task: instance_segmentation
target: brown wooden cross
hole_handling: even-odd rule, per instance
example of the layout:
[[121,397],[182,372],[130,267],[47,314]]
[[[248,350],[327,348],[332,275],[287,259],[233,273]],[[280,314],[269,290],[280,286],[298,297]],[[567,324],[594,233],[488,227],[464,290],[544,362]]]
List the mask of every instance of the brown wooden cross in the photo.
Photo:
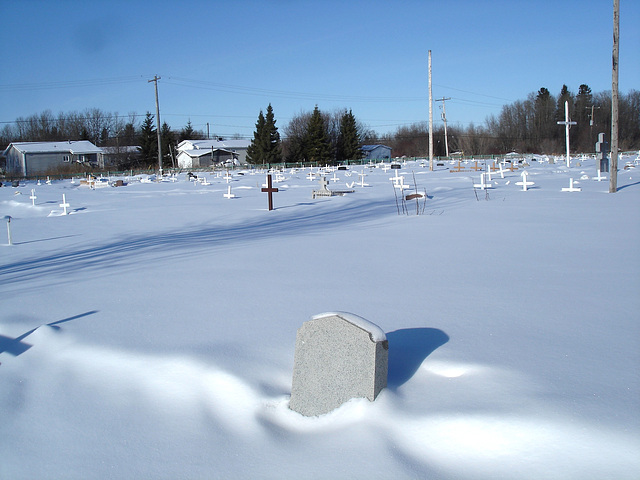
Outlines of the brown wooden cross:
[[273,188],[272,185],[272,175],[268,174],[270,175],[267,175],[267,186],[266,188],[262,188],[261,191],[265,193],[268,193],[268,197],[269,211],[273,210],[273,199],[272,194],[276,192],[278,192],[278,188]]

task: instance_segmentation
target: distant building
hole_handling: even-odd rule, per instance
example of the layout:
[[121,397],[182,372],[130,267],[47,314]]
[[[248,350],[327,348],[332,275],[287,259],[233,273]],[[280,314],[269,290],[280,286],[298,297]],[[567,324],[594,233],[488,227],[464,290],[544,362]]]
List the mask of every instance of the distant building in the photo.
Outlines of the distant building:
[[138,160],[141,156],[141,147],[137,146],[113,146],[109,147],[101,147],[103,151],[103,159],[104,167],[119,166],[123,164],[129,165]]
[[179,168],[196,168],[209,167],[213,165],[224,164],[238,164],[243,165],[247,163],[246,159],[247,151],[250,141],[248,140],[220,140],[183,140],[177,147],[177,160]]
[[386,146],[377,144],[379,145],[364,145],[360,148],[363,154],[363,158],[369,160],[391,160],[391,147]]
[[3,153],[6,159],[6,171],[8,175],[28,176],[43,174],[63,166],[78,163],[102,168],[104,165],[103,150],[89,141],[81,141],[47,142],[16,142],[9,145]]

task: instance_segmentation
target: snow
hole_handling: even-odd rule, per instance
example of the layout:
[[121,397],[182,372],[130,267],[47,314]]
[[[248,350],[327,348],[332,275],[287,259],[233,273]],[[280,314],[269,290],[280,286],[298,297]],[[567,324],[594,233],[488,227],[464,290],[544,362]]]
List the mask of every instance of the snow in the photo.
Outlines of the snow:
[[[265,172],[244,171],[230,182],[237,199],[227,200],[227,181],[208,173],[209,186],[189,181],[183,173],[175,182],[150,183],[127,177],[127,186],[93,190],[67,180],[0,188],[0,218],[11,214],[12,247],[0,236],[0,419],[0,478],[24,479],[163,478],[385,478],[496,479],[637,478],[640,471],[640,276],[638,251],[640,183],[638,168],[619,170],[617,194],[608,194],[608,183],[580,177],[596,175],[594,160],[573,158],[571,168],[538,160],[526,169],[535,185],[525,191],[515,185],[522,170],[494,176],[492,190],[472,190],[481,172],[449,173],[450,164],[431,172],[412,161],[401,169],[407,183],[430,195],[422,215],[416,215],[415,200],[407,203],[409,215],[398,215],[395,190],[382,168],[366,168],[368,186],[347,195],[310,199],[317,184],[306,179],[307,169],[291,173],[274,196],[275,211],[267,211],[267,196],[260,191]],[[374,402],[356,398],[327,415],[308,419],[288,409],[296,331],[308,318],[326,311],[348,311],[382,328],[389,342],[389,385]],[[360,168],[335,172],[344,184]],[[561,192],[570,179],[583,191]],[[69,205],[66,216],[59,205],[64,194]],[[620,159],[620,167],[638,160],[633,156]],[[28,197],[36,189],[35,207]]]
[[365,319],[357,315],[347,312],[327,312],[314,315],[310,319],[315,320],[322,318],[337,316],[365,331],[369,334],[371,341],[377,343],[387,341],[384,331],[380,327]]

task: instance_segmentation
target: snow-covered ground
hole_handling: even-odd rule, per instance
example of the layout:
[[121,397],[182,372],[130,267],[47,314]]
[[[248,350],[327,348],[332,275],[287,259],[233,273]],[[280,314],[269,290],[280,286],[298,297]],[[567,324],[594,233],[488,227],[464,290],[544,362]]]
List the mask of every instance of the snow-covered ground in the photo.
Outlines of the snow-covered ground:
[[[176,182],[144,183],[132,178],[125,187],[89,189],[69,180],[0,189],[0,218],[10,214],[14,246],[7,246],[4,221],[0,231],[0,479],[181,478],[232,478],[637,479],[640,475],[640,177],[639,168],[622,169],[634,156],[620,159],[619,193],[608,194],[608,181],[596,182],[594,161],[582,159],[580,167],[534,162],[527,169],[534,184],[525,193],[519,185],[521,170],[493,175],[489,192],[472,189],[480,181],[480,172],[449,173],[450,163],[431,172],[412,161],[401,169],[406,181],[429,195],[422,215],[416,215],[415,199],[407,204],[410,215],[399,215],[389,169],[355,167],[337,173],[329,188],[344,189],[355,180],[354,194],[310,199],[319,182],[306,179],[309,170],[287,171],[274,196],[275,211],[268,211],[264,172],[236,172],[230,184],[237,198],[227,199],[227,182],[209,172],[207,186],[178,177]],[[306,418],[288,409],[296,329],[312,316],[327,311],[350,311],[382,327],[390,341],[389,384],[374,403],[359,398],[322,417]],[[572,177],[582,192],[561,192]],[[70,205],[63,216],[62,194]],[[364,170],[366,187],[357,186]]]

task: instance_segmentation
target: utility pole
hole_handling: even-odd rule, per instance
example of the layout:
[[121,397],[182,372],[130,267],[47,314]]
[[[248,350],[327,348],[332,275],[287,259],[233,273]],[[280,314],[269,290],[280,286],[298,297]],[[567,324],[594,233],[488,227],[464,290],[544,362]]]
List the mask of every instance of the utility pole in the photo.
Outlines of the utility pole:
[[619,49],[619,0],[613,0],[613,41],[612,64],[612,111],[611,134],[611,156],[609,193],[617,193],[617,188],[618,151],[619,148],[618,137],[618,71]]
[[444,98],[438,99],[435,100],[437,101],[441,101],[442,103],[442,117],[444,124],[445,141],[446,157],[449,157],[448,139],[447,130],[446,109],[445,106],[445,101],[450,100],[452,99],[450,97],[446,98],[442,97]]
[[148,83],[155,82],[155,93],[156,109],[157,131],[158,156],[159,176],[158,181],[161,181],[163,172],[162,165],[161,138],[160,116],[159,111],[158,88],[157,81],[162,78],[155,75],[153,79],[148,81]]
[[433,110],[432,87],[432,64],[431,49],[428,52],[428,68],[429,108],[429,170],[432,171],[434,170],[433,159]]

